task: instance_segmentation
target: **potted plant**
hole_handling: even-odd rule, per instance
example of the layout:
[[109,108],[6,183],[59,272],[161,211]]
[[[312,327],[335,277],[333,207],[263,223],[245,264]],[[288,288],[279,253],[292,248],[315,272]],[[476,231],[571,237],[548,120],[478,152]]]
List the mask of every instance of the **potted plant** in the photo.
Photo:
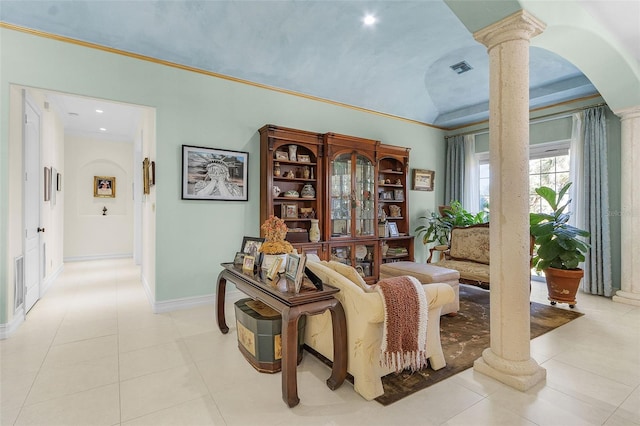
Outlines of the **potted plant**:
[[423,244],[437,243],[435,244],[448,246],[450,233],[452,228],[458,226],[468,226],[488,222],[489,219],[487,211],[483,211],[473,214],[465,210],[459,201],[453,200],[450,206],[441,206],[439,215],[435,212],[431,212],[429,216],[423,216],[418,219],[427,219],[427,225],[420,225],[415,230],[418,237],[422,238]]
[[562,200],[572,184],[570,181],[557,192],[550,188],[544,186],[536,189],[536,193],[545,200],[551,209],[551,213],[530,213],[530,230],[535,239],[536,250],[531,265],[538,271],[543,271],[545,275],[548,289],[548,298],[554,306],[557,302],[568,303],[571,309],[576,305],[576,295],[580,281],[584,275],[584,271],[578,265],[585,260],[585,255],[590,245],[580,237],[590,237],[589,232],[577,228],[569,224],[570,213],[566,211],[571,202],[570,198],[563,204]]
[[265,238],[265,242],[261,246],[259,250],[264,254],[262,268],[268,270],[274,262],[276,257],[281,257],[283,261],[279,272],[283,272],[287,255],[294,252],[293,246],[289,242],[285,240],[288,230],[288,228],[284,220],[273,215],[270,215],[261,226]]

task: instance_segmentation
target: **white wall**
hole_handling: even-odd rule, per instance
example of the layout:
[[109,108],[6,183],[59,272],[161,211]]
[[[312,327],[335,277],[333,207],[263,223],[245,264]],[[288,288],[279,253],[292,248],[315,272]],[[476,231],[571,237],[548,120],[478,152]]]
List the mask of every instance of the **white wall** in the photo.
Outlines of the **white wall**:
[[[66,206],[64,240],[64,260],[76,260],[93,258],[131,256],[133,251],[133,196],[132,192],[133,174],[133,144],[129,142],[103,140],[74,135],[65,135],[65,163],[64,190]],[[106,198],[94,197],[94,176],[111,176],[116,178],[116,198]],[[103,207],[107,207],[107,214],[103,215]]]

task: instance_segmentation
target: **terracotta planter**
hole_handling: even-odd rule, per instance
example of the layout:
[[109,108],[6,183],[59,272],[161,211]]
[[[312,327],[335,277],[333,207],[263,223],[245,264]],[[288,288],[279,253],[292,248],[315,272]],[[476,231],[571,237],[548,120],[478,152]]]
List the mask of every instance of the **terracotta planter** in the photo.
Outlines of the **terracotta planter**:
[[550,300],[552,305],[558,303],[568,303],[570,308],[573,308],[576,303],[576,294],[578,290],[580,282],[584,275],[583,269],[568,270],[552,268],[548,268],[544,270],[548,291],[548,300]]

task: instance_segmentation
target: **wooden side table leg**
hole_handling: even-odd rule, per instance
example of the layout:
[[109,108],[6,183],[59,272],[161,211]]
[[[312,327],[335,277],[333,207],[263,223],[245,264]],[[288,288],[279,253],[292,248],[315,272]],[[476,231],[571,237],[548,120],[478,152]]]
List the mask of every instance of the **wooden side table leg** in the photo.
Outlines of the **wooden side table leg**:
[[331,390],[335,390],[343,384],[347,374],[347,332],[345,315],[344,310],[340,302],[336,299],[334,304],[329,308],[332,316],[333,342],[334,351],[333,352],[333,362],[332,373],[327,381],[327,385]]
[[295,407],[299,402],[297,390],[297,362],[298,340],[298,323],[300,312],[298,308],[285,308],[282,312],[282,358],[281,362],[282,374],[282,398],[289,407]]
[[226,323],[225,316],[225,303],[226,283],[225,272],[224,270],[218,275],[216,294],[216,306],[217,322],[219,328],[223,334],[228,334],[229,328]]

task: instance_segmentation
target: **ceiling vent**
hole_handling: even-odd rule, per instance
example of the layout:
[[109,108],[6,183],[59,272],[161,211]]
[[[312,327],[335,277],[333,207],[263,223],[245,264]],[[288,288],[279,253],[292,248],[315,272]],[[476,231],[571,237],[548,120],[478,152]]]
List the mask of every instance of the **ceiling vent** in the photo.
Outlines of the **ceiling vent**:
[[458,74],[460,74],[464,73],[473,69],[466,61],[461,61],[463,62],[460,62],[450,66],[450,68]]

